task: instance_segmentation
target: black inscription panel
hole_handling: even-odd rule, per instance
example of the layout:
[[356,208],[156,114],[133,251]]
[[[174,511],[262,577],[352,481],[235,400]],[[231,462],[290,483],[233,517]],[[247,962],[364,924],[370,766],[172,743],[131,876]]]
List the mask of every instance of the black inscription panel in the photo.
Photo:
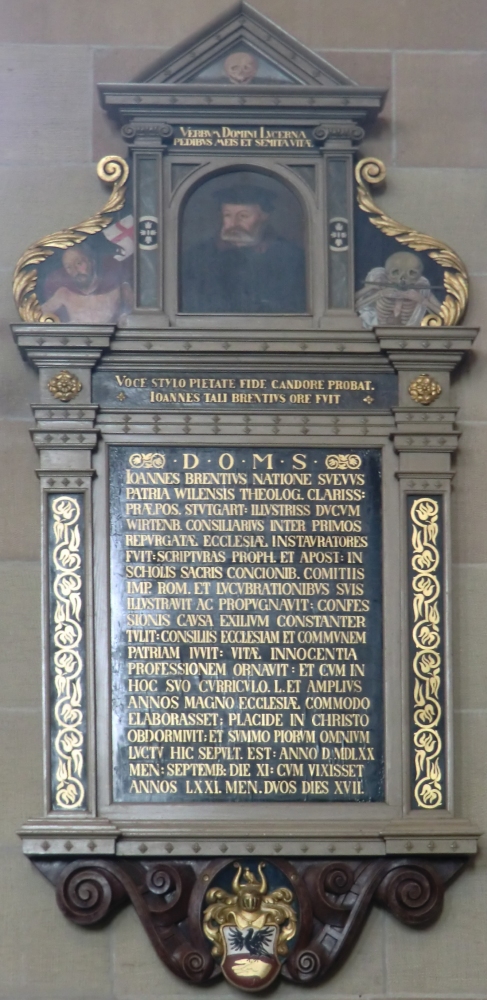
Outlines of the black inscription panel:
[[308,151],[316,147],[311,127],[299,128],[274,128],[266,126],[257,126],[246,128],[237,127],[233,125],[205,126],[197,126],[174,126],[174,135],[172,139],[172,145],[178,150],[211,149],[215,151],[233,149],[271,150],[282,149]]
[[185,369],[184,373],[171,373],[166,370],[116,372],[100,370],[93,375],[93,401],[105,407],[128,408],[135,406],[151,408],[176,407],[217,407],[246,409],[250,407],[303,408],[317,411],[369,409],[387,409],[397,404],[397,376],[393,373],[287,373],[279,375],[275,373],[243,374],[193,371]]
[[112,699],[114,798],[126,802],[167,802],[267,800],[382,801],[383,793],[382,593],[381,572],[381,458],[379,449],[166,447],[110,446]]

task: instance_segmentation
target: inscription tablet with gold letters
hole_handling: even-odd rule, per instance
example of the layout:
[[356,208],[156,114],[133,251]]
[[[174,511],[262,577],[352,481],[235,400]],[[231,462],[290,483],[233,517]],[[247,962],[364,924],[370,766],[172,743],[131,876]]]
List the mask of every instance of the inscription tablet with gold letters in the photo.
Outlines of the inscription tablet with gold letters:
[[236,801],[382,801],[384,792],[382,665],[381,498],[381,462],[379,449],[343,450],[330,449],[175,447],[146,451],[110,446],[111,621],[114,799],[127,802]]

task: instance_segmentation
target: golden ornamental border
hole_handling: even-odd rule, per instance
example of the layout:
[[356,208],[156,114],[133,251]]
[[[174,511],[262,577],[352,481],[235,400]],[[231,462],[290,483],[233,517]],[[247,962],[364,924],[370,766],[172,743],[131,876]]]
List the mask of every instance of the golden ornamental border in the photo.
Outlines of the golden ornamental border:
[[100,211],[91,218],[71,227],[45,237],[30,246],[22,255],[15,268],[13,282],[13,297],[21,319],[27,322],[58,323],[59,319],[54,315],[44,315],[36,294],[37,271],[35,266],[44,261],[54,253],[56,249],[65,249],[82,242],[90,235],[94,235],[110,225],[113,214],[122,208],[125,201],[126,187],[129,175],[129,165],[121,156],[109,155],[101,158],[97,165],[97,175],[102,181],[113,185],[109,199]]
[[432,497],[419,497],[413,501],[410,512],[412,551],[411,563],[413,574],[412,582],[413,610],[412,637],[414,649],[413,670],[414,678],[413,701],[413,736],[415,767],[414,796],[417,806],[423,809],[434,809],[443,806],[443,779],[440,761],[442,742],[439,727],[442,716],[442,709],[439,698],[441,683],[442,660],[441,653],[441,618],[439,606],[441,591],[441,583],[439,571],[440,553],[437,543],[440,503]]
[[55,779],[55,804],[58,808],[71,810],[83,808],[85,789],[83,778],[84,763],[83,700],[82,678],[84,665],[81,648],[83,638],[82,613],[81,537],[79,527],[81,519],[81,505],[73,495],[54,495],[51,506],[55,544],[52,554],[52,565],[55,572],[53,583],[53,595],[55,599],[53,640],[55,649],[53,660],[56,697],[54,704],[54,717],[57,727],[54,743],[57,759]]
[[376,205],[367,186],[381,184],[386,176],[386,168],[382,161],[376,158],[368,157],[360,160],[355,167],[355,176],[357,184],[357,200],[360,208],[369,215],[371,223],[388,236],[396,238],[398,242],[418,251],[426,251],[431,258],[444,269],[444,284],[447,294],[441,306],[439,315],[428,314],[421,320],[421,326],[429,327],[458,325],[464,317],[468,303],[469,288],[467,271],[460,257],[446,244],[429,236],[413,230],[389,217]]

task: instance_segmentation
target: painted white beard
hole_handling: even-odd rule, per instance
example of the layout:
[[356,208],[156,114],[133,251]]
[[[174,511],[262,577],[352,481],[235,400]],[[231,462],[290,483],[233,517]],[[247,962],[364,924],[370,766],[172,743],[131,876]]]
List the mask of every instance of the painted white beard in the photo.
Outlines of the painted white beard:
[[243,230],[233,230],[226,233],[223,230],[220,235],[221,240],[239,246],[256,245],[260,240],[260,231],[256,234],[253,235]]

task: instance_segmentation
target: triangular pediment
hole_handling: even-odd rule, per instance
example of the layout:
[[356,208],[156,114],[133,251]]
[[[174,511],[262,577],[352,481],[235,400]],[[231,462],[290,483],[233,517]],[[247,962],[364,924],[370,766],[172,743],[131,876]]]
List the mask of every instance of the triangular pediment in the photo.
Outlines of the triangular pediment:
[[155,84],[218,84],[231,87],[277,85],[297,86],[350,87],[356,86],[352,80],[298,41],[242,0],[217,19],[168,53],[140,77],[135,82]]

